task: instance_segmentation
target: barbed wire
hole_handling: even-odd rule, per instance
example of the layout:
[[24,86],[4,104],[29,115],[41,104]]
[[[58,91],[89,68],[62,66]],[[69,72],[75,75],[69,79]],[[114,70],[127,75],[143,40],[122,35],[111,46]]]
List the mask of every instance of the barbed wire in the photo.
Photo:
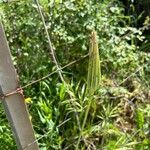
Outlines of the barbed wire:
[[[121,85],[126,81],[133,76],[138,72],[144,67],[150,63],[146,63],[148,64],[145,64],[141,66],[134,72],[122,81],[119,85]],[[45,79],[50,76],[50,74],[46,76],[41,79],[39,79],[35,81],[30,83],[23,87],[24,88],[25,88],[40,81],[44,79]],[[29,146],[30,146],[36,142],[43,138],[47,135],[48,135],[48,133],[52,131],[49,131],[49,132],[45,134],[46,135],[43,135],[39,138],[33,142],[28,145]],[[70,65],[69,64],[72,64],[73,64],[73,62],[72,62],[67,65],[65,65],[65,66],[60,69],[62,69],[66,68],[66,67]],[[53,72],[52,71],[51,75],[57,72],[57,70]],[[132,97],[133,100],[137,95],[134,95],[136,96]],[[88,54],[84,56],[84,58],[88,56]],[[77,62],[78,61],[74,61],[74,63]],[[128,101],[131,102],[132,102],[132,100]],[[60,126],[59,124],[57,127]]]
[[58,72],[59,76],[62,81],[64,81],[64,80],[61,69],[60,70],[61,66],[60,68],[58,61],[57,63],[56,54],[53,48],[50,36],[47,28],[44,16],[42,11],[41,8],[39,1],[40,0],[35,0],[39,13],[41,17],[41,19],[43,23],[44,28],[46,33],[46,36],[48,41],[50,52],[50,53],[52,56],[52,58],[54,62]]
[[[88,56],[90,55],[88,54],[85,55],[80,58],[81,59],[75,60],[62,67],[58,69],[57,69],[51,73],[46,75],[46,76],[43,77],[39,79],[32,81],[25,85],[21,87],[16,90],[4,95],[3,99],[8,96],[10,96],[17,93],[30,86],[39,82],[41,82],[41,81],[46,79],[56,73],[61,69],[62,70],[82,60]],[[119,85],[121,85],[125,82],[130,78],[140,71],[144,67],[150,63],[147,63],[141,66],[134,72],[127,77],[121,82],[120,83]],[[49,132],[48,132],[40,137],[36,140],[29,144],[28,145],[28,146],[23,149],[25,149],[33,144],[43,138],[51,132],[50,130]],[[68,119],[61,124],[56,127],[58,127],[62,125],[71,119]]]
[[132,73],[128,76],[121,82],[119,83],[119,87],[121,85],[133,76],[141,70],[146,66],[150,64],[150,62],[147,63],[142,65],[143,66],[138,67],[138,69],[136,69],[136,71]]
[[[64,81],[62,74],[61,75],[62,70],[82,60],[88,56],[90,55],[88,54],[87,54],[81,57],[80,59],[76,60],[73,61],[69,63],[62,67],[59,66],[57,61],[56,58],[55,53],[53,49],[49,34],[48,35],[48,31],[45,23],[44,17],[41,10],[40,5],[38,0],[36,0],[36,1],[38,8],[39,11],[43,22],[44,28],[45,29],[49,44],[49,45],[53,59],[57,69],[54,71],[44,76],[43,77],[33,81],[27,83],[26,85],[22,86],[11,92],[3,95],[0,95],[0,98],[3,99],[6,97],[10,96],[14,94],[21,93],[23,93],[23,89],[24,89],[32,85],[40,82],[48,78],[53,75],[53,74],[58,73],[62,81]],[[125,82],[130,78],[136,74],[147,65],[150,63],[148,63],[143,65],[139,67],[138,67],[136,71],[132,73],[128,76],[121,82],[118,84],[121,85]],[[52,132],[51,130],[49,131],[31,143],[29,144],[25,147],[22,149],[24,150],[29,147],[33,144],[37,142],[43,138],[47,136],[48,136],[49,133]],[[57,127],[58,128],[63,125],[67,122],[70,121],[71,118],[70,118],[66,120],[62,122],[62,123],[55,127]]]
[[[6,99],[4,98],[21,92],[24,91],[22,90],[30,86],[40,82],[43,80],[47,79],[48,78],[54,74],[58,72],[58,70],[62,70],[61,71],[66,68],[74,64],[75,64],[80,61],[89,56],[89,54],[85,54],[87,55],[80,56],[82,57],[77,60],[75,60],[62,67],[58,69],[57,69],[51,73],[48,74],[39,79],[32,81],[25,85],[20,87],[20,88],[17,89],[11,92],[4,95],[0,97],[2,99]],[[146,66],[150,64],[148,63],[145,64],[137,68],[136,71],[132,73],[128,76],[121,82],[118,84],[119,86],[123,84],[125,82],[130,78],[133,76]],[[29,144],[28,145],[28,146],[23,149],[25,149],[33,144],[43,138],[51,132],[50,130],[49,132],[48,132],[40,137],[36,140]],[[62,122],[62,125],[67,122],[68,120],[69,122],[68,118],[66,122],[65,120],[63,124]],[[56,126],[58,127],[61,125]]]
[[[3,99],[6,97],[19,93],[23,93],[23,89],[24,89],[30,86],[39,82],[48,78],[59,71],[60,70],[62,71],[64,69],[82,60],[88,56],[90,55],[88,54],[87,54],[83,56],[82,55],[80,59],[76,60],[75,60],[60,68],[55,70],[55,71],[52,72],[44,76],[43,77],[33,81],[31,81],[27,84],[18,88],[15,90],[10,92],[3,95],[0,95],[0,98]],[[117,85],[120,86],[129,79],[141,70],[146,66],[150,64],[150,63],[147,63],[143,65],[139,67],[138,66],[138,70],[137,68],[136,71],[132,73],[128,76],[121,82]]]
[[22,93],[24,91],[22,90],[30,86],[39,82],[48,78],[59,71],[60,70],[62,70],[78,62],[82,60],[88,56],[90,55],[88,54],[87,54],[83,56],[77,60],[75,60],[62,67],[58,69],[57,69],[54,71],[44,76],[43,77],[36,80],[32,81],[25,85],[20,87],[13,91],[2,95],[0,95],[0,98],[3,99],[6,97],[19,93]]

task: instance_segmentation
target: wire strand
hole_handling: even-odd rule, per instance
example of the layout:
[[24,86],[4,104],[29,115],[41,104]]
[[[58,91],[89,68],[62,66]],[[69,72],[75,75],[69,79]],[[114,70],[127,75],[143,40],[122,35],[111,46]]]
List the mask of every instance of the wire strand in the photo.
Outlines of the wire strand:
[[39,11],[43,24],[46,34],[49,45],[50,52],[52,56],[53,60],[55,64],[59,75],[61,80],[64,81],[64,79],[60,68],[56,59],[56,55],[53,48],[50,36],[47,28],[44,16],[42,12],[41,7],[39,1],[40,0],[35,0],[36,2],[37,7]]
[[[48,136],[49,133],[53,131],[51,130],[49,131],[43,135],[41,136],[37,139],[31,143],[29,144],[25,147],[22,149],[24,150],[31,146],[33,144],[37,142],[43,138],[47,136]],[[57,128],[61,127],[63,125],[67,122],[71,120],[71,118],[70,118],[66,120],[62,122],[62,123],[55,127]]]
[[42,77],[42,78],[32,81],[25,85],[20,87],[21,88],[18,88],[15,90],[11,92],[4,94],[1,96],[0,95],[0,99],[4,99],[2,98],[7,97],[15,94],[18,93],[22,92],[22,90],[30,86],[39,82],[48,78],[59,71],[60,70],[62,70],[78,62],[82,60],[88,56],[90,55],[88,54],[85,55],[80,58],[81,59],[75,60],[62,67],[58,69],[57,69],[51,73],[47,74],[47,75]]

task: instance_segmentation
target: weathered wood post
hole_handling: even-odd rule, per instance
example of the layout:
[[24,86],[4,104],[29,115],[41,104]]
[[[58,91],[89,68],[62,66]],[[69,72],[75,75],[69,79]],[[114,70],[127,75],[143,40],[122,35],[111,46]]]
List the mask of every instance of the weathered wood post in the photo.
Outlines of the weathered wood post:
[[14,94],[7,96],[5,96],[6,94],[16,90],[19,86],[18,80],[17,78],[17,74],[13,65],[9,48],[3,28],[2,24],[0,22],[0,95],[6,114],[11,126],[17,145],[18,149],[21,150],[39,150],[37,142],[35,142],[35,138],[34,133],[27,109],[23,96],[19,91]]

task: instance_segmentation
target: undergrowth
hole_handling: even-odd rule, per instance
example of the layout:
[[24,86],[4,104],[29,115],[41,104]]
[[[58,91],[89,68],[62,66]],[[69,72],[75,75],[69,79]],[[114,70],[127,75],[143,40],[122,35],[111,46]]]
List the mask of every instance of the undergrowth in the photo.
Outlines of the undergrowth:
[[[149,16],[145,21],[143,27],[139,29],[133,26],[132,22],[136,20],[133,16],[125,16],[123,7],[120,1],[114,0],[111,1],[107,0],[98,2],[91,0],[81,0],[83,1],[66,0],[62,3],[61,1],[51,1],[41,0],[41,6],[46,22],[47,28],[52,39],[53,47],[59,60],[59,64],[63,65],[79,58],[83,55],[89,53],[89,59],[85,59],[61,71],[66,81],[62,83],[58,78],[57,74],[52,75],[47,79],[33,85],[24,90],[27,105],[30,113],[30,117],[38,140],[39,146],[41,150],[99,150],[150,150],[150,87],[150,82],[149,77],[150,69],[149,65],[150,55],[148,51],[148,38],[143,36],[143,32],[146,32],[149,25]],[[40,78],[56,70],[49,54],[48,46],[41,20],[37,10],[36,2],[29,0],[24,1],[19,1],[1,5],[0,9],[7,37],[13,57],[13,61],[20,78],[21,85],[25,85],[29,82]],[[0,150],[7,149],[17,149],[3,109],[0,106]],[[143,43],[141,48],[137,43]],[[91,36],[88,34],[95,29]],[[146,45],[146,51],[143,50]],[[87,41],[90,37],[90,42]]]

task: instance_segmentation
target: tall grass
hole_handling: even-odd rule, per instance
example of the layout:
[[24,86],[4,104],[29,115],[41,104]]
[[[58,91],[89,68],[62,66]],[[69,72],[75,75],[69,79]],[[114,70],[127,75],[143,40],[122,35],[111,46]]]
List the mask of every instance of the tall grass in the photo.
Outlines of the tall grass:
[[86,92],[88,99],[87,107],[86,108],[83,121],[81,129],[77,143],[76,150],[80,149],[79,148],[79,146],[81,139],[83,131],[84,130],[87,119],[91,105],[93,99],[92,98],[92,97],[94,93],[98,88],[100,86],[101,78],[101,71],[100,62],[99,51],[98,47],[97,34],[95,30],[93,31],[92,31],[90,39],[89,58],[88,74],[87,81],[87,92]]
[[98,46],[97,35],[96,31],[92,31],[90,39],[89,57],[88,75],[87,80],[87,93],[90,95],[92,95],[97,88],[99,87],[101,79],[101,71],[100,62],[99,51]]

